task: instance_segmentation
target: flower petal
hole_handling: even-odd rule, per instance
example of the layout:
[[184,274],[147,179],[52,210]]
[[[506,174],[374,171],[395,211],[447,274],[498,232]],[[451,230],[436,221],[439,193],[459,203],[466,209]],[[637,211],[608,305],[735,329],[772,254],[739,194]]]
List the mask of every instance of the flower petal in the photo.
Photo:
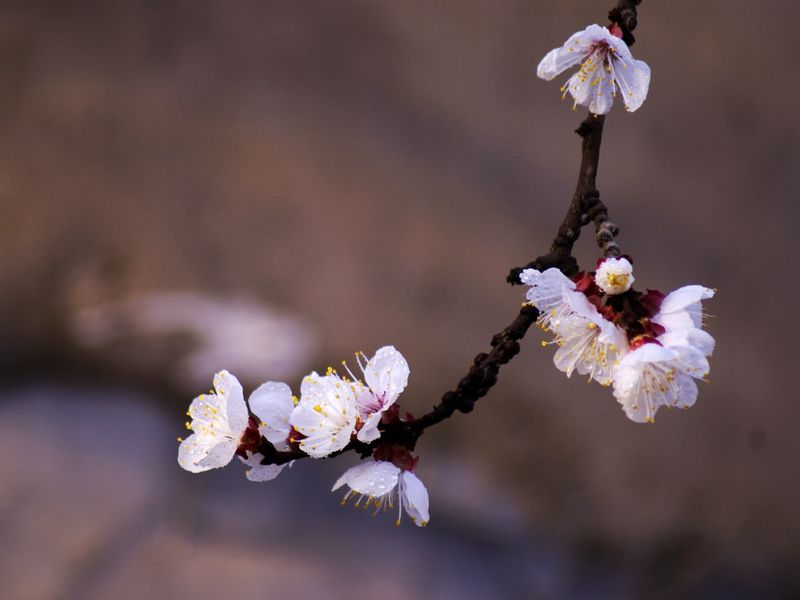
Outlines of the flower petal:
[[702,326],[702,308],[701,301],[712,298],[715,294],[714,290],[705,287],[700,285],[688,285],[675,290],[666,296],[662,302],[659,313],[653,320],[667,327],[667,324],[661,321],[669,315],[676,315],[680,316],[681,311],[686,311],[691,318],[692,324],[698,328]]
[[549,81],[567,69],[580,63],[591,53],[596,42],[610,35],[607,29],[598,25],[594,24],[581,31],[574,34],[560,48],[556,48],[547,53],[537,67],[537,76],[545,80]]
[[249,416],[246,404],[244,400],[243,391],[242,387],[237,378],[227,371],[224,370],[217,373],[214,378],[214,385],[220,406],[225,412],[231,431],[240,435],[247,427]]
[[668,327],[667,332],[657,338],[659,342],[667,346],[688,346],[694,348],[704,356],[710,356],[713,352],[715,345],[715,341],[713,337],[703,330],[692,327],[677,328],[673,329]]
[[380,497],[392,491],[398,484],[400,469],[391,463],[384,461],[373,461],[369,460],[347,470],[335,483],[331,491],[335,491],[345,484],[357,493],[372,497]]
[[400,476],[403,481],[402,491],[405,509],[408,514],[414,521],[417,526],[426,526],[430,518],[429,513],[429,498],[427,490],[423,483],[411,471],[404,471]]
[[233,458],[237,449],[238,441],[227,439],[223,439],[208,449],[206,456],[197,462],[197,466],[204,469],[220,468],[226,466]]
[[205,465],[200,465],[200,463],[208,454],[210,450],[219,441],[209,436],[199,435],[195,433],[191,435],[182,441],[179,447],[178,460],[179,465],[184,469],[193,473],[203,472],[209,470],[214,467]]
[[261,461],[264,457],[259,453],[254,453],[246,459],[240,456],[240,460],[250,468],[246,472],[247,479],[254,482],[265,482],[276,478],[286,466],[286,464],[278,465],[271,464],[262,466]]
[[252,411],[264,424],[259,430],[279,451],[289,450],[287,440],[291,427],[289,419],[295,407],[293,402],[291,390],[287,384],[280,382],[266,382],[253,391],[249,398],[249,404]]
[[370,414],[366,419],[362,427],[357,434],[357,439],[362,442],[369,443],[379,438],[380,434],[378,427],[379,424],[383,415],[383,411],[381,411]]
[[564,302],[564,289],[575,290],[575,283],[556,268],[549,268],[543,272],[533,269],[525,269],[520,276],[520,282],[531,287],[526,292],[527,299],[542,313],[548,313]]
[[379,349],[368,362],[364,370],[365,381],[372,391],[379,397],[383,399],[383,406],[384,410],[393,404],[406,387],[410,371],[408,364],[403,355],[392,346],[386,346]]
[[647,97],[651,76],[650,68],[644,61],[623,58],[620,52],[613,54],[610,61],[611,71],[615,83],[623,97],[626,110],[632,113],[640,107]]

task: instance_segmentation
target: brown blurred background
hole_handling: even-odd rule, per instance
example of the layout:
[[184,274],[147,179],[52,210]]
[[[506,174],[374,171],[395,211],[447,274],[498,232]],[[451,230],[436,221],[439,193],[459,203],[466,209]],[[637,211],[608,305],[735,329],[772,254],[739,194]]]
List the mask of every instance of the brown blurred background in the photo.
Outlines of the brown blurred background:
[[[571,196],[579,162],[576,115],[559,98],[558,84],[536,80],[534,67],[545,52],[591,22],[603,23],[612,0],[106,1],[0,1],[0,353],[0,598],[278,598],[789,597],[800,592],[797,360],[795,236],[798,162],[796,30],[800,4],[789,0],[643,1],[634,54],[654,69],[649,99],[633,116],[616,107],[607,120],[598,185],[621,232],[622,249],[636,258],[637,285],[668,290],[690,282],[718,287],[709,328],[718,341],[710,380],[691,411],[662,413],[653,427],[628,422],[608,390],[557,373],[535,330],[474,414],[454,418],[421,440],[419,475],[430,490],[432,522],[425,531],[340,506],[328,487],[355,457],[296,465],[271,484],[249,484],[238,466],[198,476],[182,472],[174,462],[187,404],[221,367],[239,374],[248,388],[268,379],[287,379],[295,389],[303,373],[391,342],[413,367],[402,407],[421,414],[462,377],[473,356],[515,315],[523,292],[504,283],[505,272],[545,251]],[[584,266],[593,264],[596,252],[588,235],[577,251]]]

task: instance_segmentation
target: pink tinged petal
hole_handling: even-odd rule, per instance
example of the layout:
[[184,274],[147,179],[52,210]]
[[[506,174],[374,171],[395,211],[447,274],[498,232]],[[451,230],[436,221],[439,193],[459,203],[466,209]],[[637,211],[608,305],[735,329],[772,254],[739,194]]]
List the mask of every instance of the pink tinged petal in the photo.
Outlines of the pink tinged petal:
[[545,80],[549,81],[571,67],[579,64],[591,53],[596,42],[605,38],[606,34],[610,35],[606,29],[597,25],[591,25],[583,31],[573,34],[560,48],[556,48],[547,53],[537,67],[537,76]]
[[232,432],[239,436],[243,433],[247,426],[249,418],[247,407],[244,399],[242,387],[237,378],[224,369],[214,376],[214,386],[216,391],[216,395],[220,402],[220,407],[224,410],[227,417],[228,424]]
[[249,397],[251,411],[265,424],[258,430],[280,451],[288,450],[287,438],[291,429],[289,419],[295,407],[293,402],[291,390],[287,384],[280,382],[267,382],[258,387]]
[[398,484],[400,469],[389,462],[381,461],[380,462],[368,460],[347,470],[335,483],[331,491],[335,491],[346,484],[355,492],[366,496],[375,497],[383,496],[392,491]]
[[407,513],[414,521],[417,526],[426,526],[430,518],[429,513],[429,498],[427,490],[423,483],[411,471],[405,471],[400,476],[403,481],[402,489],[404,506]]
[[368,362],[364,371],[365,382],[376,395],[383,399],[383,406],[384,410],[393,404],[402,391],[406,388],[410,371],[408,364],[404,357],[393,346],[386,346],[379,349]]
[[378,397],[364,385],[360,387],[357,387],[356,396],[356,402],[359,416],[362,420],[366,420],[371,415],[382,410],[384,407],[383,403],[379,397]]
[[617,87],[622,95],[627,111],[633,112],[641,106],[647,97],[651,76],[651,69],[645,62],[632,59],[626,60],[617,52],[610,62],[612,74]]

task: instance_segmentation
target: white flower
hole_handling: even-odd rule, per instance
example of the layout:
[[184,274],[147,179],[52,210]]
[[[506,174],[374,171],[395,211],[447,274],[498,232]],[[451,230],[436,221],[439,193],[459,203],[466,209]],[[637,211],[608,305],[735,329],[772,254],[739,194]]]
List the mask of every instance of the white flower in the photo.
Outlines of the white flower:
[[264,457],[259,453],[249,453],[246,459],[240,456],[240,460],[250,468],[245,473],[248,480],[255,482],[265,482],[276,478],[287,465],[285,464],[278,465],[272,464],[264,465],[260,463]]
[[588,375],[602,385],[611,385],[613,369],[628,348],[627,336],[622,329],[604,318],[581,291],[564,291],[566,303],[572,309],[568,317],[561,318],[554,324],[555,342],[559,347],[554,356],[554,364],[569,377],[575,369],[580,375]]
[[359,417],[363,424],[357,435],[357,439],[363,442],[369,443],[380,437],[378,426],[384,412],[393,405],[406,386],[410,372],[408,364],[404,357],[393,346],[386,346],[379,349],[374,356],[363,364],[362,359],[367,360],[363,353],[356,353],[357,361],[364,375],[366,386],[362,385],[352,373],[354,387]]
[[317,458],[322,458],[342,449],[349,443],[356,424],[358,413],[354,389],[350,383],[343,380],[329,370],[329,375],[321,376],[314,372],[303,379],[301,386],[301,397],[288,422],[298,431],[306,436],[300,443],[300,448],[310,456]]
[[633,112],[641,106],[647,96],[651,74],[649,66],[642,61],[633,59],[629,49],[623,40],[615,36],[605,27],[591,25],[583,31],[573,34],[562,47],[551,50],[538,65],[537,76],[549,81],[567,69],[581,63],[579,71],[570,77],[562,90],[566,96],[567,91],[573,96],[574,106],[585,105],[594,114],[609,113],[618,89],[622,95],[626,110]]
[[347,470],[337,481],[331,491],[338,489],[346,483],[350,488],[342,501],[342,505],[355,496],[359,496],[354,505],[358,507],[365,498],[365,508],[373,504],[376,513],[387,508],[394,508],[396,502],[398,509],[398,518],[395,524],[400,525],[403,508],[418,526],[426,526],[429,520],[429,500],[427,490],[422,482],[410,471],[402,470],[390,462],[382,461],[368,461]]
[[707,377],[710,368],[707,358],[713,351],[715,343],[714,338],[702,329],[702,300],[710,298],[714,295],[713,290],[697,285],[683,287],[671,293],[663,300],[658,314],[653,318],[653,322],[664,327],[664,333],[655,338],[657,343],[645,343],[623,357],[614,372],[614,395],[622,406],[629,418],[637,422],[653,422],[656,413],[661,406],[687,408],[695,403],[699,391],[695,380]]
[[563,317],[569,315],[572,311],[571,307],[567,304],[564,293],[567,290],[575,290],[576,286],[574,282],[563,274],[559,269],[549,268],[543,272],[531,268],[521,271],[520,280],[523,284],[530,286],[526,293],[527,301],[539,310],[540,314],[537,324],[545,331],[551,330],[553,321],[558,321]]
[[583,293],[575,289],[575,283],[565,276],[558,269],[552,268],[542,273],[534,269],[526,269],[520,276],[521,281],[531,286],[526,295],[528,299],[540,312],[538,323],[543,330],[555,333],[554,341],[559,347],[554,357],[555,366],[570,377],[573,371],[586,375],[604,385],[610,385],[612,378],[612,371],[619,358],[627,349],[627,338],[624,331],[603,317]]
[[279,451],[286,451],[290,449],[288,439],[291,430],[290,417],[295,407],[294,399],[288,385],[280,382],[267,382],[258,387],[249,397],[249,404],[252,411],[261,421],[258,431]]
[[215,375],[214,380],[215,393],[201,395],[193,400],[187,414],[193,418],[187,425],[194,433],[180,443],[178,459],[180,466],[189,471],[197,473],[227,465],[236,453],[240,440],[247,429],[249,417],[243,394],[242,386],[234,376],[223,370]]
[[625,258],[607,258],[602,261],[595,274],[595,282],[600,289],[607,294],[612,295],[624,293],[630,289],[635,279],[632,274],[633,268],[632,264]]
[[703,353],[691,346],[665,336],[659,336],[658,343],[646,343],[625,355],[616,368],[614,374],[614,395],[630,419],[637,422],[654,422],[655,414],[661,406],[688,408],[695,403],[698,393],[697,383],[693,380],[705,377],[708,373],[709,367],[708,362]]

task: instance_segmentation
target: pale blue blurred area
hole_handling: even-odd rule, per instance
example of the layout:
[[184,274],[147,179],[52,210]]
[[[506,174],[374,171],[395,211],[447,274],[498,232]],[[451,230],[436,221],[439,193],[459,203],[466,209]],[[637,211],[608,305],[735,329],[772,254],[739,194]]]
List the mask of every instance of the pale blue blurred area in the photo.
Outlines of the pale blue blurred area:
[[[410,384],[399,403],[419,416],[460,380],[473,358],[516,314],[523,292],[504,283],[506,272],[546,250],[574,190],[580,141],[572,132],[582,117],[559,99],[559,83],[536,80],[534,67],[545,52],[591,22],[601,22],[613,1],[306,0],[302,1],[0,0],[0,422],[0,598],[23,598],[566,598],[673,597],[758,598],[800,596],[800,486],[794,373],[797,361],[796,174],[800,165],[794,54],[800,3],[786,2],[643,0],[634,54],[654,69],[650,97],[635,115],[616,109],[607,117],[598,184],[625,251],[635,258],[637,286],[667,291],[694,282],[717,288],[708,328],[718,341],[709,382],[690,411],[660,413],[653,427],[628,422],[607,389],[562,377],[536,330],[473,414],[456,417],[421,439],[419,473],[431,495],[431,525],[424,530],[340,505],[329,487],[355,457],[299,463],[268,485],[250,484],[239,467],[193,476],[176,467],[177,443],[190,399],[208,388],[215,369],[230,368],[249,390],[271,378],[297,389],[303,374],[392,343],[411,364]],[[597,252],[589,234],[576,247],[582,266],[594,265]]]

